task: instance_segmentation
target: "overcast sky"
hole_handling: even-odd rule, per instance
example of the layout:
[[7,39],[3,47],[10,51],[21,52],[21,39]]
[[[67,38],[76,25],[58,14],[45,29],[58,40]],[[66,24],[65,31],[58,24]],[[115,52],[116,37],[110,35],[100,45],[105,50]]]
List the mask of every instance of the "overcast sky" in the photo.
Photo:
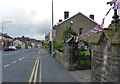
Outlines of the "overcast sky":
[[[3,25],[4,33],[8,33],[10,36],[14,37],[23,36],[23,35],[31,38],[40,39],[44,39],[45,34],[47,34],[51,29],[51,16],[52,4],[52,0],[0,0],[0,28],[2,28],[2,22],[7,21],[14,21],[10,23],[4,23]],[[103,18],[107,12],[109,10],[110,6],[106,4],[106,3],[111,0],[54,0],[54,24],[56,24],[59,20],[60,19],[64,19],[64,11],[69,11],[70,17],[80,12],[87,16],[91,15],[89,14],[94,14],[95,16],[95,21],[100,24],[101,24]],[[113,16],[113,10],[111,10],[110,14],[106,17],[105,22],[105,27],[107,27],[110,23],[112,19],[111,17]]]

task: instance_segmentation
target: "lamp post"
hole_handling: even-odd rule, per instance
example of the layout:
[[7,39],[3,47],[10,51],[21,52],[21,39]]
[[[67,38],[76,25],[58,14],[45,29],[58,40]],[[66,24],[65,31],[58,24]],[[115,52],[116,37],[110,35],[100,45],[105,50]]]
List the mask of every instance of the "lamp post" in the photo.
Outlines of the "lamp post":
[[4,43],[3,34],[4,24],[6,23],[10,23],[14,21],[2,21],[2,51],[4,47]]
[[70,37],[71,26],[73,25],[73,20],[72,22],[71,20],[70,25],[68,32],[68,37]]
[[54,33],[53,35],[54,31],[54,27],[53,29],[54,23],[54,17],[53,4],[53,0],[52,1],[52,37],[51,46],[52,44],[51,48],[52,52],[52,56],[54,56]]
[[115,23],[116,28],[117,27],[117,23],[119,23],[119,18],[118,20],[119,17],[117,13],[117,9],[115,5],[116,5],[116,2],[115,1],[111,1],[106,3],[111,5],[110,6],[114,5],[113,9],[114,7],[114,16],[111,18],[115,19],[111,22],[114,23]]

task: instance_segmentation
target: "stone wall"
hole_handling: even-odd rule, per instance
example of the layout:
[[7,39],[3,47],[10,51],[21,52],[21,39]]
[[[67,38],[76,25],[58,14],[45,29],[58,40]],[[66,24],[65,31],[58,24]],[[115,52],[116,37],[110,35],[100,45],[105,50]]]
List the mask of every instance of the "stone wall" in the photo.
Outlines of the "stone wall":
[[103,35],[100,40],[98,44],[92,44],[92,77],[91,75],[92,79],[91,77],[92,82],[118,82],[120,78],[120,55],[119,53],[120,45],[112,45],[110,44],[108,39]]
[[63,53],[58,51],[59,50],[55,50],[56,53],[55,58],[66,68],[68,68],[68,63],[64,60],[63,55]]

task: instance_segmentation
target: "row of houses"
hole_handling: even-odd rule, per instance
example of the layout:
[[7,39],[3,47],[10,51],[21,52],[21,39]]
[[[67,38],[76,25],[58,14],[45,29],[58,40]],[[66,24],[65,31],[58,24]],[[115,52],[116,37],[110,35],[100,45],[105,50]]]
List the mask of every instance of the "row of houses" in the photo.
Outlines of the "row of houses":
[[18,49],[22,49],[35,48],[40,46],[40,43],[35,41],[37,40],[36,39],[32,39],[24,36],[15,38],[13,38],[7,34],[5,33],[6,34],[0,33],[0,50],[4,50],[6,48],[4,47],[10,46],[14,46]]
[[[55,27],[53,29],[54,33],[53,31],[54,35],[53,33],[55,43],[56,42],[61,42],[59,43],[63,42],[62,36],[64,31],[67,27],[69,27],[76,32],[78,36],[82,35],[87,32],[89,31],[97,25],[98,25],[98,23],[94,21],[94,15],[92,14],[88,17],[83,14],[80,12],[75,15],[71,17],[69,17],[69,13],[70,12],[66,11],[64,13],[64,20],[59,19],[61,20],[58,21],[60,22],[53,26]],[[52,34],[51,36],[52,32],[51,30],[48,35],[45,36],[45,41],[49,43],[52,39]]]

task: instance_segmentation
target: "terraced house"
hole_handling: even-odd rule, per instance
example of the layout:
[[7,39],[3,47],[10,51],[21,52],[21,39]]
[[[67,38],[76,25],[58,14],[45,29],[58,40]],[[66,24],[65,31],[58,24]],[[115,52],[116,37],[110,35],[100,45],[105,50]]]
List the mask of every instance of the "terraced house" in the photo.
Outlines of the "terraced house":
[[[68,25],[69,28],[70,26],[72,30],[73,29],[78,35],[78,36],[83,34],[90,30],[90,29],[96,27],[94,26],[98,25],[94,20],[94,15],[92,15],[92,14],[88,17],[81,13],[80,12],[73,16],[69,18],[69,13],[70,12],[66,11],[64,13],[64,21],[60,20],[59,19],[59,23],[54,26],[55,34],[55,42],[62,42],[62,38],[63,32]],[[71,23],[72,21],[72,25]]]
[[13,38],[10,36],[9,35],[0,33],[0,50],[4,50],[4,47],[9,46],[13,45],[12,44]]

